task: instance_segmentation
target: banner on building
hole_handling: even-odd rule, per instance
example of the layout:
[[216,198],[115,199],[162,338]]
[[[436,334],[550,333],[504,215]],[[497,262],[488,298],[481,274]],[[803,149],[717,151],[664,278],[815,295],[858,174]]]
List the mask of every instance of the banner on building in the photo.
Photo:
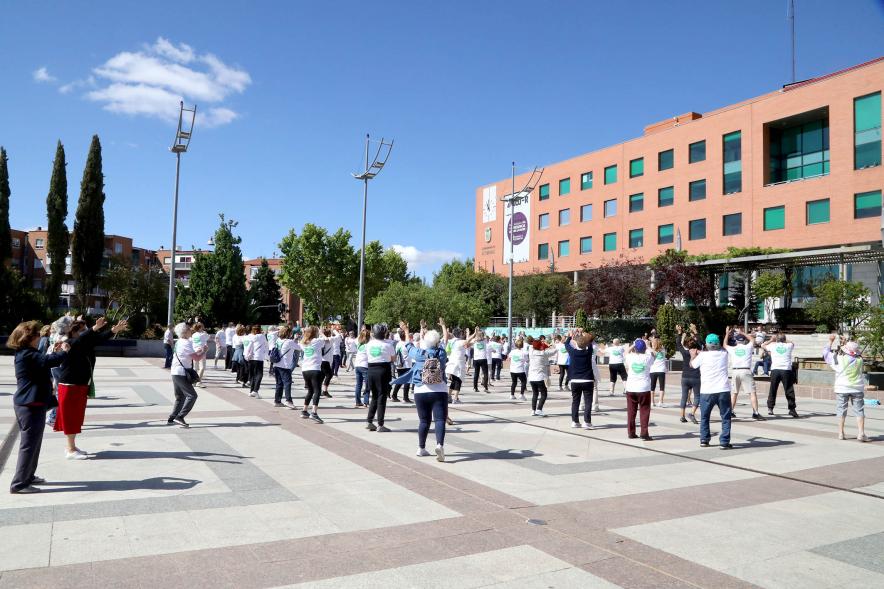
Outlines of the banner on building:
[[511,243],[512,242],[513,263],[526,262],[530,260],[530,205],[531,201],[529,192],[523,192],[516,195],[511,204],[505,200],[510,196],[505,197],[504,204],[503,233],[504,237],[503,250],[503,263],[508,264],[510,260]]

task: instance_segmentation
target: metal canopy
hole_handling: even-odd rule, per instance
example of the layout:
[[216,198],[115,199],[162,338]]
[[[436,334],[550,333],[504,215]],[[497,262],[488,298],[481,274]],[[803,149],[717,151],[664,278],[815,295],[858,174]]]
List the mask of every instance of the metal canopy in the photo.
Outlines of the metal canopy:
[[705,270],[716,272],[752,270],[779,269],[798,266],[815,266],[850,263],[872,263],[884,261],[884,248],[870,245],[861,245],[825,249],[789,252],[763,255],[716,259],[699,262],[695,265]]

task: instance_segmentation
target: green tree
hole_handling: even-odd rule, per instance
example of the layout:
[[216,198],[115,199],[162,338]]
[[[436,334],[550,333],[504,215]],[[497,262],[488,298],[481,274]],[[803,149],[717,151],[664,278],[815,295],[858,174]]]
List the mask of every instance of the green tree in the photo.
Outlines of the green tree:
[[814,299],[805,305],[805,310],[808,316],[818,323],[825,324],[828,330],[845,330],[852,338],[855,334],[858,324],[867,318],[870,312],[869,291],[862,283],[842,280],[832,278],[828,278],[812,289]]
[[374,298],[366,313],[366,322],[371,323],[385,322],[392,325],[401,320],[417,327],[422,319],[435,326],[439,317],[443,317],[448,325],[474,326],[486,324],[490,316],[488,307],[469,294],[453,292],[446,289],[430,287],[420,283],[406,285],[398,282],[391,285]]
[[[365,257],[365,306],[369,306],[374,297],[395,282],[406,284],[412,283],[417,279],[409,273],[406,260],[396,251],[392,249],[386,249],[377,241],[373,241],[366,244]],[[358,291],[353,302],[358,305]],[[354,316],[356,310],[354,305]]]
[[353,294],[358,287],[358,274],[359,258],[350,243],[351,234],[342,228],[331,234],[324,228],[308,223],[303,228],[300,235],[292,229],[279,245],[283,258],[280,282],[304,302],[306,320],[313,324],[339,315],[344,316],[353,309]]
[[50,258],[49,273],[45,289],[46,298],[53,308],[60,297],[61,287],[65,280],[66,258],[70,248],[70,236],[66,221],[68,210],[68,198],[66,172],[66,159],[63,144],[58,140],[57,147],[46,203],[48,224],[46,252]]
[[871,309],[868,319],[860,326],[859,333],[859,343],[864,347],[864,353],[868,355],[873,359],[877,359],[884,356],[884,306],[879,305]]
[[221,213],[219,226],[214,235],[214,251],[207,254],[197,254],[192,266],[188,286],[180,284],[176,291],[175,316],[181,319],[198,318],[208,325],[217,325],[221,322],[234,321],[245,321],[247,317],[247,294],[243,269],[243,261],[240,246],[241,238],[233,233],[238,224],[235,220],[227,220]]
[[72,271],[76,286],[78,305],[82,308],[88,307],[88,295],[98,284],[104,257],[104,212],[103,207],[105,199],[103,178],[101,145],[98,136],[93,135],[81,183],[80,195],[71,239]]
[[167,304],[167,294],[168,275],[159,268],[144,268],[133,264],[123,256],[115,256],[109,260],[108,268],[102,277],[99,284],[108,294],[108,308],[116,307],[120,316],[130,316],[128,333],[138,337],[149,325],[150,315],[157,317],[164,314]]
[[658,308],[656,316],[656,328],[658,337],[662,340],[662,343],[667,353],[667,357],[671,357],[675,350],[676,345],[675,340],[676,335],[675,332],[676,325],[679,321],[679,312],[672,303],[665,303]]
[[16,268],[6,268],[5,265],[0,265],[0,333],[10,333],[19,322],[27,320],[45,320],[45,300],[42,293],[30,287],[26,278]]
[[541,324],[555,312],[559,313],[563,312],[570,302],[572,291],[571,281],[564,275],[546,273],[520,276],[514,277],[513,296],[513,312],[515,316],[532,317],[542,320]]
[[753,295],[764,302],[765,308],[765,316],[769,318],[773,316],[774,310],[774,306],[779,298],[783,297],[785,293],[784,278],[782,273],[770,271],[766,271],[758,274],[752,286]]
[[508,284],[505,278],[496,274],[492,274],[482,269],[476,270],[471,259],[463,261],[455,260],[444,264],[434,276],[433,286],[452,292],[456,292],[471,295],[489,307],[492,316],[501,316],[505,314],[507,309],[507,302]]
[[5,267],[5,261],[11,257],[11,231],[9,219],[9,213],[11,190],[10,192],[8,169],[8,159],[7,154],[4,148],[0,145],[0,267]]
[[704,305],[710,303],[711,291],[708,286],[709,281],[697,266],[693,264],[686,252],[669,249],[663,253],[651,259],[649,265],[654,272],[654,286],[651,298],[652,308],[667,301],[676,303],[687,300],[696,305]]
[[280,319],[280,314],[277,307],[281,299],[280,288],[274,273],[270,268],[267,259],[262,259],[261,265],[252,279],[248,293],[251,307],[254,311],[252,315],[255,321],[263,325],[278,323]]

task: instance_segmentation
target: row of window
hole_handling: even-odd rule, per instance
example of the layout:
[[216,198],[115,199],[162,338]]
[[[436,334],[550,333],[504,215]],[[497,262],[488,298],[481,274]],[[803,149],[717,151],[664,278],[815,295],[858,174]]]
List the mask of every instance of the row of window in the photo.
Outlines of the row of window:
[[[854,218],[858,219],[881,216],[882,212],[882,191],[877,191],[854,194]],[[810,225],[828,223],[830,219],[830,199],[819,199],[805,203],[805,224]],[[786,216],[785,205],[780,205],[763,209],[763,229],[767,231],[784,229]],[[733,236],[742,234],[742,212],[722,215],[722,236]],[[706,218],[688,221],[688,239],[692,241],[705,239],[707,235],[707,227]],[[662,224],[657,227],[657,245],[673,244],[675,235],[674,224]],[[628,230],[628,248],[640,248],[644,246],[644,228]],[[617,232],[603,234],[603,251],[608,252],[617,250]],[[579,238],[579,250],[581,255],[591,253],[593,249],[592,235]],[[557,247],[558,257],[566,257],[570,255],[570,239],[558,241]],[[537,254],[538,260],[547,260],[549,256],[549,243],[539,243]]]

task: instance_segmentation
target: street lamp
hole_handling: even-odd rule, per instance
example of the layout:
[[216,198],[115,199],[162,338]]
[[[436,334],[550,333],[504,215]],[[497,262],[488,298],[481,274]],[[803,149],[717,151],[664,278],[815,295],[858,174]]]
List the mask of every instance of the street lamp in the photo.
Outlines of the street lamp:
[[509,274],[507,328],[508,332],[508,341],[512,346],[513,336],[512,331],[513,307],[513,275],[514,253],[515,213],[515,206],[524,202],[529,202],[531,193],[542,178],[544,168],[535,167],[525,186],[517,193],[515,189],[515,162],[512,162],[512,191],[510,195],[502,197],[501,200],[509,206],[509,220],[504,230],[506,237],[509,242]]
[[362,329],[364,318],[364,295],[365,261],[366,229],[368,182],[379,174],[389,158],[393,145],[393,140],[387,142],[382,138],[372,162],[369,162],[370,135],[366,133],[365,154],[365,170],[358,174],[352,174],[354,178],[364,182],[362,222],[362,235],[361,241],[358,307],[358,316],[357,331]]
[[[180,104],[179,119],[175,139],[169,150],[176,155],[176,173],[173,212],[172,240],[169,283],[167,319],[167,325],[172,325],[175,294],[175,266],[177,230],[177,219],[181,154],[187,152],[192,135],[196,111],[196,105],[191,109],[186,109],[181,100]],[[190,114],[189,126],[184,116],[185,112]]]

